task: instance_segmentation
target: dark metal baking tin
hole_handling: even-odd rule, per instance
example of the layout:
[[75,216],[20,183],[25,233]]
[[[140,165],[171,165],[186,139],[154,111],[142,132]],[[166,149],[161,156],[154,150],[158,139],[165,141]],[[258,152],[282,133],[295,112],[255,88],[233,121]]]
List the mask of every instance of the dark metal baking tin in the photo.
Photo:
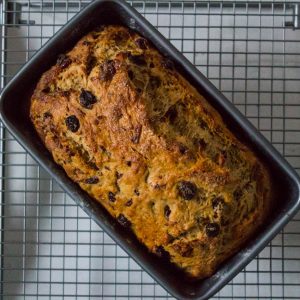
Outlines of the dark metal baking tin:
[[[292,168],[271,145],[250,123],[209,81],[149,23],[136,11],[123,1],[111,0],[95,0],[78,14],[55,35],[18,73],[2,92],[0,106],[2,120],[6,127],[43,168],[47,170],[58,183],[113,239],[171,294],[180,299],[206,299],[214,294],[227,283],[251,261],[272,239],[295,214],[300,206],[300,179]],[[242,250],[222,264],[214,275],[209,278],[202,280],[191,281],[186,278],[183,273],[172,266],[163,263],[147,251],[136,239],[133,234],[124,230],[107,212],[104,208],[93,200],[73,182],[55,162],[38,137],[29,119],[29,108],[30,98],[38,80],[47,69],[54,64],[58,55],[72,48],[79,39],[97,26],[104,24],[111,24],[112,22],[125,25],[135,30],[151,41],[161,52],[174,60],[176,67],[190,83],[198,89],[220,113],[229,128],[258,154],[269,169],[272,177],[273,194],[271,208],[271,214],[255,237],[245,244]]]

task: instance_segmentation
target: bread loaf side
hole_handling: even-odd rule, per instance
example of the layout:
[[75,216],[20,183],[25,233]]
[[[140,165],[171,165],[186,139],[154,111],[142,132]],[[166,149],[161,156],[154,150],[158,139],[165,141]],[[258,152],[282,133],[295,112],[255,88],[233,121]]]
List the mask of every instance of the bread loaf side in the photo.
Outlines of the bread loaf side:
[[235,252],[255,231],[262,222],[267,212],[270,186],[268,174],[264,166],[249,148],[240,142],[227,128],[219,114],[209,105],[208,101],[177,72],[172,61],[164,57],[144,38],[122,26],[106,26],[97,29],[82,38],[70,52],[59,56],[56,64],[41,77],[31,99],[30,117],[39,135],[57,163],[63,167],[69,177],[110,212],[121,225],[132,230],[140,241],[152,252],[182,268],[189,276],[203,278],[211,275],[219,264]]

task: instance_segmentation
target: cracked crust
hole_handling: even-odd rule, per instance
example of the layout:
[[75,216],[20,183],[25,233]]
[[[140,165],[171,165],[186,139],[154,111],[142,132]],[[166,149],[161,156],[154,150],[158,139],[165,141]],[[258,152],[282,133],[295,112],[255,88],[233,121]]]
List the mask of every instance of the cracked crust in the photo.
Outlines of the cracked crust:
[[83,37],[69,53],[60,56],[56,64],[42,76],[33,94],[31,101],[30,117],[39,135],[57,163],[62,166],[70,178],[100,203],[125,227],[130,227],[142,243],[159,256],[166,257],[192,277],[203,278],[211,275],[220,263],[237,251],[244,241],[251,236],[262,222],[267,212],[270,186],[268,173],[253,153],[226,128],[220,116],[208,103],[175,69],[171,61],[165,58],[143,38],[126,28],[118,26],[105,26]]

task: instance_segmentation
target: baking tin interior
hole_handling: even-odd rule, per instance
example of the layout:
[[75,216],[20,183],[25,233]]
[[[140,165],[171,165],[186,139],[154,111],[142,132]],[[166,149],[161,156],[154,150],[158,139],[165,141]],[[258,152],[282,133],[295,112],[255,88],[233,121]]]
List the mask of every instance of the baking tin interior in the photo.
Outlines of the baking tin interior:
[[[225,98],[219,91],[140,15],[126,3],[119,1],[96,1],[90,4],[57,33],[22,69],[8,85],[1,95],[1,117],[6,126],[18,140],[88,214],[121,246],[147,271],[174,296],[181,299],[188,299],[192,298],[205,299],[211,296],[229,281],[252,259],[256,256],[297,211],[300,205],[299,194],[299,180],[295,172],[281,157],[277,152],[232,105]],[[112,24],[112,19],[115,24],[122,24],[135,30],[152,42],[161,52],[174,60],[177,69],[190,83],[196,87],[221,114],[228,127],[245,143],[250,146],[266,165],[272,176],[272,184],[273,192],[270,217],[266,220],[257,235],[250,240],[241,251],[223,263],[212,277],[202,280],[191,281],[184,276],[183,272],[153,256],[143,245],[138,242],[133,234],[123,229],[108,213],[103,207],[93,200],[72,181],[67,176],[61,167],[55,164],[51,156],[38,137],[29,119],[29,107],[31,95],[40,76],[55,63],[58,55],[71,49],[80,38],[96,27],[105,24]]]

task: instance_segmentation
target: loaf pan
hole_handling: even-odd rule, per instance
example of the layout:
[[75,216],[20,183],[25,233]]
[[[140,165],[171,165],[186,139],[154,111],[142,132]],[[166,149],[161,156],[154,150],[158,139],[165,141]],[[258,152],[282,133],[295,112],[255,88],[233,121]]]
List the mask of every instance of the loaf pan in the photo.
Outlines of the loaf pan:
[[[108,234],[144,269],[171,294],[180,299],[206,299],[210,297],[226,284],[252,260],[272,239],[296,213],[300,205],[300,180],[296,173],[272,146],[228,100],[166,39],[134,9],[124,2],[115,0],[108,1],[102,0],[95,0],[79,13],[39,50],[35,55],[18,73],[10,82],[2,92],[0,106],[2,120],[6,127],[43,168],[47,171],[87,214]],[[108,213],[101,205],[87,195],[79,186],[69,179],[61,167],[56,164],[38,137],[30,121],[29,116],[30,99],[33,91],[41,75],[55,63],[58,55],[71,49],[80,38],[96,27],[105,24],[113,24],[122,24],[135,30],[153,43],[161,53],[173,59],[177,70],[202,94],[207,98],[211,105],[217,109],[230,129],[260,157],[270,171],[273,191],[271,207],[272,212],[259,231],[252,239],[248,241],[240,251],[222,264],[214,275],[207,279],[191,281],[184,276],[183,272],[167,264],[162,264],[159,258],[155,257],[137,240],[133,234],[124,230]]]

